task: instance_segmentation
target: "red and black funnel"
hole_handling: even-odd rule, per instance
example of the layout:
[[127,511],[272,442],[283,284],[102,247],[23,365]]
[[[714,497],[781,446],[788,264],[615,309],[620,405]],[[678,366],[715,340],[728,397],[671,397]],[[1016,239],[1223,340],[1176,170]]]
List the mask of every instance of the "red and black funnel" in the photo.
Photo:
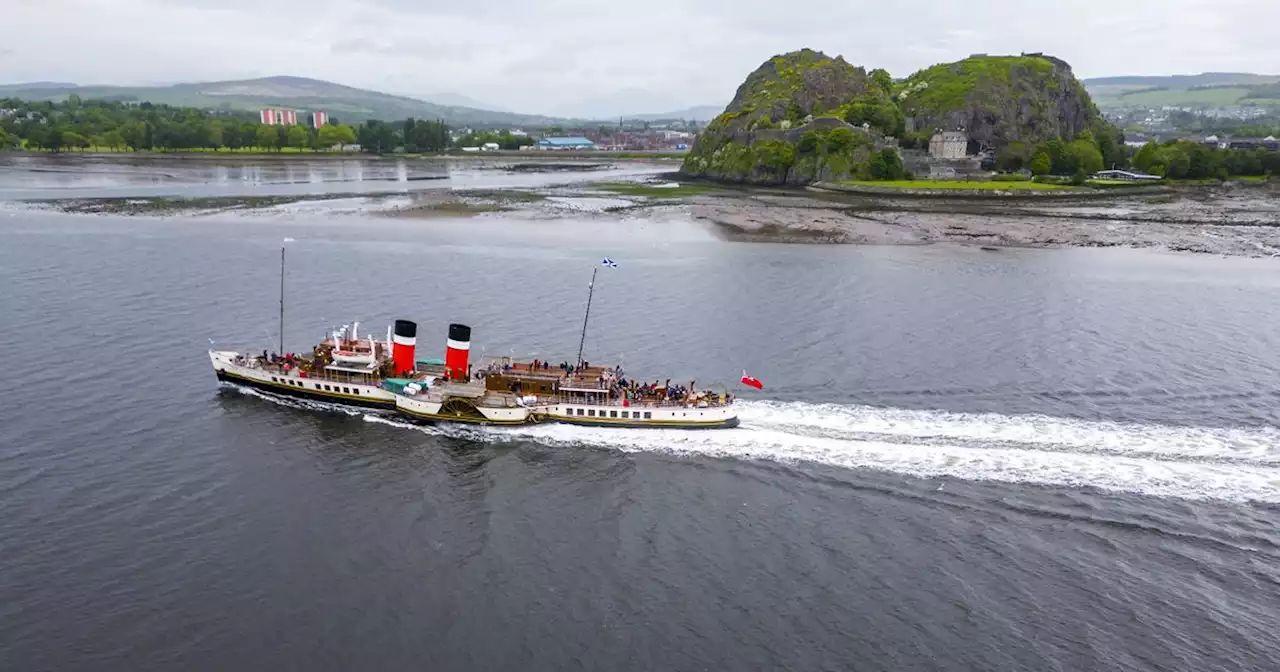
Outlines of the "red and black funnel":
[[445,362],[446,378],[453,380],[462,380],[467,377],[471,334],[471,328],[465,325],[457,324],[449,324],[447,347]]
[[414,370],[415,366],[415,355],[417,326],[415,322],[404,320],[396,320],[394,324],[392,357],[394,365],[394,375],[403,375]]

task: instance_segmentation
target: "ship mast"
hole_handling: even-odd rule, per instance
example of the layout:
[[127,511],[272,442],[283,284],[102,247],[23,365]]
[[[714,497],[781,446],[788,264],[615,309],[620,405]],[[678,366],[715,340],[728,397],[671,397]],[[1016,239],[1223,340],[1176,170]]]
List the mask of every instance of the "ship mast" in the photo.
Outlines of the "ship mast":
[[282,243],[281,250],[281,267],[280,286],[279,317],[279,352],[282,356],[284,351],[283,344],[284,320],[284,285],[285,263],[285,247]]
[[282,357],[284,353],[283,341],[284,325],[284,291],[285,269],[285,243],[291,242],[295,239],[285,237],[282,242],[281,249],[280,293],[279,306],[279,339],[278,343],[279,349],[279,353]]
[[590,310],[591,303],[593,294],[594,284],[599,268],[597,267],[593,269],[592,281],[589,286],[589,293],[584,320],[576,366],[575,368],[581,368],[583,361],[582,355],[585,342],[585,337]]

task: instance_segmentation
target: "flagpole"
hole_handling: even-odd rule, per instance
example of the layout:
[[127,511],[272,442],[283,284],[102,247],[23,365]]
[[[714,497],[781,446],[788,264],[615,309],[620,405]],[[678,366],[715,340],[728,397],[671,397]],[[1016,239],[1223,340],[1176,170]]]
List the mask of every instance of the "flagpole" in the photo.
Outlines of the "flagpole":
[[585,313],[576,367],[574,368],[581,368],[583,362],[582,355],[585,343],[585,336],[593,294],[594,284],[599,269],[597,267],[593,269],[592,281],[589,286],[589,295]]

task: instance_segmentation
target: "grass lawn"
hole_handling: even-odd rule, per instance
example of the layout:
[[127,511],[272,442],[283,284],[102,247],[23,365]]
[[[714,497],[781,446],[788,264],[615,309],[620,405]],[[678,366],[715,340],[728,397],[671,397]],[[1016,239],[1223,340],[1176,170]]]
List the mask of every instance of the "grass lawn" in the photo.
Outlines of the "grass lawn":
[[920,189],[994,191],[1049,191],[1067,189],[1069,185],[1048,184],[1026,181],[970,181],[948,180],[916,180],[872,181],[846,180],[839,183],[857,186],[896,189]]
[[655,198],[675,198],[705,194],[716,190],[716,186],[703,184],[687,183],[681,183],[676,187],[664,187],[649,183],[627,182],[603,182],[590,185],[594,189],[626,196],[648,197]]

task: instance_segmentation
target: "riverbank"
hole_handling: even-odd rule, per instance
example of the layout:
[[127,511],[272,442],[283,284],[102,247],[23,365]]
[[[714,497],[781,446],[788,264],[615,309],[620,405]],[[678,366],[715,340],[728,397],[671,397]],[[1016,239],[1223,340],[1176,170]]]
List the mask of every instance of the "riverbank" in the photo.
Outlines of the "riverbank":
[[[1132,247],[1251,257],[1271,256],[1280,252],[1280,183],[1167,186],[1157,192],[1135,189],[1092,190],[1082,198],[1072,189],[1035,189],[1030,196],[977,197],[942,188],[922,197],[912,188],[879,187],[877,191],[813,188],[754,188],[688,180],[650,168],[625,174],[610,163],[539,154],[520,161],[461,162],[464,168],[410,162],[355,164],[341,171],[271,172],[269,166],[223,169],[218,166],[166,171],[142,160],[128,170],[64,170],[62,161],[45,161],[39,166],[10,166],[9,180],[60,185],[54,189],[31,189],[41,197],[19,199],[30,207],[79,214],[168,217],[189,216],[287,216],[300,208],[319,215],[435,220],[480,217],[515,217],[526,220],[609,223],[643,220],[701,226],[728,241],[807,244],[910,245],[953,243],[989,248],[1040,247]],[[77,191],[60,186],[101,181],[106,175],[127,185],[77,197],[52,197]],[[157,180],[192,181],[155,194]],[[1065,192],[1072,197],[1040,197]]]

